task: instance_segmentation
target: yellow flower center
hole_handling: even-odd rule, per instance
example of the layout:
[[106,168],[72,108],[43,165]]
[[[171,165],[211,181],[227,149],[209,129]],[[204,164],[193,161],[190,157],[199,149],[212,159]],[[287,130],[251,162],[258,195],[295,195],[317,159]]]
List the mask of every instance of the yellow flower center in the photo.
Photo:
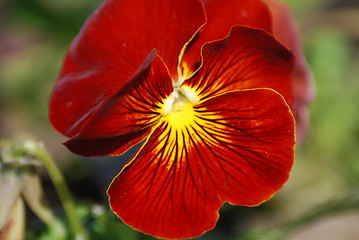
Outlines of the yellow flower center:
[[172,93],[164,102],[161,113],[164,121],[168,122],[169,126],[176,130],[183,130],[187,126],[193,122],[195,118],[195,112],[193,106],[195,104],[200,100],[194,90],[186,86],[182,86],[174,89]]

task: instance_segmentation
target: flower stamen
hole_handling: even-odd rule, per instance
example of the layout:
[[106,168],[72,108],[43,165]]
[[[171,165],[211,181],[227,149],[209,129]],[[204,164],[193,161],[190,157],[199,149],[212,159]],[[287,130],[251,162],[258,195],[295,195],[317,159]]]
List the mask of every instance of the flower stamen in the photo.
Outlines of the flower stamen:
[[165,116],[169,114],[171,112],[177,112],[182,111],[185,105],[188,104],[192,105],[198,103],[200,99],[199,98],[197,94],[192,88],[186,86],[182,86],[180,87],[176,87],[174,90],[166,100],[165,98],[162,108],[162,115]]
[[162,119],[170,124],[169,125],[175,129],[182,129],[192,123],[195,117],[195,113],[193,105],[199,102],[199,98],[197,94],[193,89],[186,86],[182,86],[174,89],[170,96],[165,100],[163,105],[161,109]]

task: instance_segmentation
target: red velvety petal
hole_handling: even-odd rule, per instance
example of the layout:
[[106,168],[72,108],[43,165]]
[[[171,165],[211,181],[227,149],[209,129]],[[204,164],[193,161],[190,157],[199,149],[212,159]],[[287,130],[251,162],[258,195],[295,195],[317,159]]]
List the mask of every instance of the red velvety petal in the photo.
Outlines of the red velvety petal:
[[212,98],[194,107],[194,118],[181,127],[173,127],[177,124],[165,119],[153,133],[147,142],[137,155],[121,172],[113,181],[108,190],[109,199],[112,210],[126,223],[136,229],[160,238],[173,239],[196,237],[213,228],[218,218],[218,210],[223,203],[227,201],[233,204],[250,206],[257,205],[268,199],[283,186],[288,177],[293,163],[294,153],[294,120],[288,106],[281,95],[269,89],[256,89],[258,90],[236,91]]
[[51,95],[49,110],[49,118],[56,129],[62,133],[71,137],[77,134],[84,120],[95,112],[99,107],[116,93],[131,80],[142,64],[149,64],[145,59],[154,47],[166,63],[172,76],[176,77],[177,71],[178,57],[184,45],[205,21],[204,13],[202,4],[195,0],[170,1],[164,0],[155,1],[139,0],[106,0],[89,18],[79,34],[73,42],[66,57],[62,71]]
[[310,71],[300,46],[300,39],[298,30],[289,8],[285,3],[279,1],[267,0],[266,2],[271,12],[273,20],[273,33],[280,42],[292,50],[296,58],[296,62],[292,80],[293,82],[294,106],[293,111],[296,118],[297,126],[297,136],[298,142],[302,140],[306,134],[308,122],[308,114],[307,105],[314,99],[314,92],[313,79]]
[[225,2],[222,0],[205,0],[204,2],[207,18],[207,22],[199,31],[194,39],[190,44],[187,49],[183,59],[184,67],[188,66],[191,71],[195,70],[195,66],[200,60],[200,49],[205,43],[216,40],[225,38],[228,34],[231,28],[235,25],[241,25],[254,28],[259,28],[271,32],[272,28],[271,23],[271,17],[267,7],[261,0],[226,0]]
[[184,85],[188,85],[195,90],[201,99],[205,99],[229,91],[245,89],[262,88],[272,88],[284,96],[290,106],[292,103],[292,74],[294,63],[293,54],[270,35],[263,30],[253,29],[245,27],[234,26],[226,39],[209,43],[204,46],[202,51],[203,57],[203,65],[195,75],[190,79],[184,82]]
[[117,156],[121,155],[135,145],[141,142],[144,138],[150,134],[152,128],[147,128],[142,130],[112,137],[102,138],[89,139],[75,138],[68,140],[63,144],[73,153],[88,157],[99,156],[107,156],[105,155]]
[[157,56],[147,68],[142,70],[136,77],[96,112],[82,127],[77,135],[69,140],[65,144],[72,152],[86,156],[119,155],[142,140],[146,135],[150,133],[152,127],[157,124],[161,116],[161,108],[164,100],[170,95],[173,90],[172,82],[166,67],[161,59]]
[[105,104],[84,124],[76,138],[105,138],[120,135],[153,127],[158,121],[161,116],[161,108],[165,99],[172,93],[173,89],[172,82],[166,67],[161,59],[157,56],[148,67],[142,70],[139,74],[134,77],[132,81],[125,86]]

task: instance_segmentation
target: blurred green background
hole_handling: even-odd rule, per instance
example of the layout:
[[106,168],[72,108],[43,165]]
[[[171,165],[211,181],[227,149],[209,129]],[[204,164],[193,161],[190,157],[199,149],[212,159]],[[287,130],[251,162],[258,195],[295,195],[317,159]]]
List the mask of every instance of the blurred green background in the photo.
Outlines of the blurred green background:
[[[359,4],[359,0],[288,0],[299,25],[304,51],[315,78],[316,96],[310,108],[310,132],[303,144],[297,147],[296,162],[289,182],[273,199],[257,208],[234,207],[227,205],[221,210],[221,217],[215,230],[204,235],[201,239],[231,239],[239,236],[242,231],[251,227],[271,226],[275,224],[300,215],[319,204],[336,197],[348,191],[355,191],[359,186]],[[59,143],[65,139],[53,130],[47,119],[47,103],[50,92],[61,66],[62,59],[70,43],[87,17],[99,4],[101,0],[1,0],[0,5],[0,137],[23,138],[31,137],[44,142],[63,170],[72,191],[78,202],[97,203],[107,207],[105,192],[108,183],[126,160],[122,159],[85,159],[70,153]],[[110,214],[107,224],[113,226],[113,230],[107,230],[108,238],[103,235],[97,239],[147,239],[147,237],[128,228]],[[59,202],[44,173],[44,182],[50,202],[54,208],[59,208]],[[353,228],[334,229],[343,232],[343,239],[359,239],[354,237],[350,238],[351,234],[359,234],[358,229]],[[334,216],[335,222],[347,221],[346,226],[355,219],[359,222],[359,213],[350,213],[350,221]],[[325,238],[313,237],[298,238],[302,233],[296,233],[289,239],[338,239],[330,235]],[[30,213],[28,226],[29,230],[39,227],[35,219]]]

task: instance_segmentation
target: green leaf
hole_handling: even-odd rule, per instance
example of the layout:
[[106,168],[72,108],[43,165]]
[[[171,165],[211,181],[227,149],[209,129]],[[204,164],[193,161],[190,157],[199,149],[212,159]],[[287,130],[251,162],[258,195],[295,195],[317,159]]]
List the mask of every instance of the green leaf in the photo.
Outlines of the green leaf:
[[47,227],[46,231],[42,232],[40,236],[38,236],[37,240],[68,240],[69,238],[69,231],[68,227],[66,227],[62,221],[56,221],[58,220],[54,221],[51,224],[47,225]]
[[112,239],[121,240],[135,240],[139,239],[140,234],[121,222],[117,217],[110,217],[114,215],[114,214],[108,211],[103,207],[99,205],[94,205],[91,209],[93,219],[89,227],[90,228],[91,238],[93,240],[114,240]]

